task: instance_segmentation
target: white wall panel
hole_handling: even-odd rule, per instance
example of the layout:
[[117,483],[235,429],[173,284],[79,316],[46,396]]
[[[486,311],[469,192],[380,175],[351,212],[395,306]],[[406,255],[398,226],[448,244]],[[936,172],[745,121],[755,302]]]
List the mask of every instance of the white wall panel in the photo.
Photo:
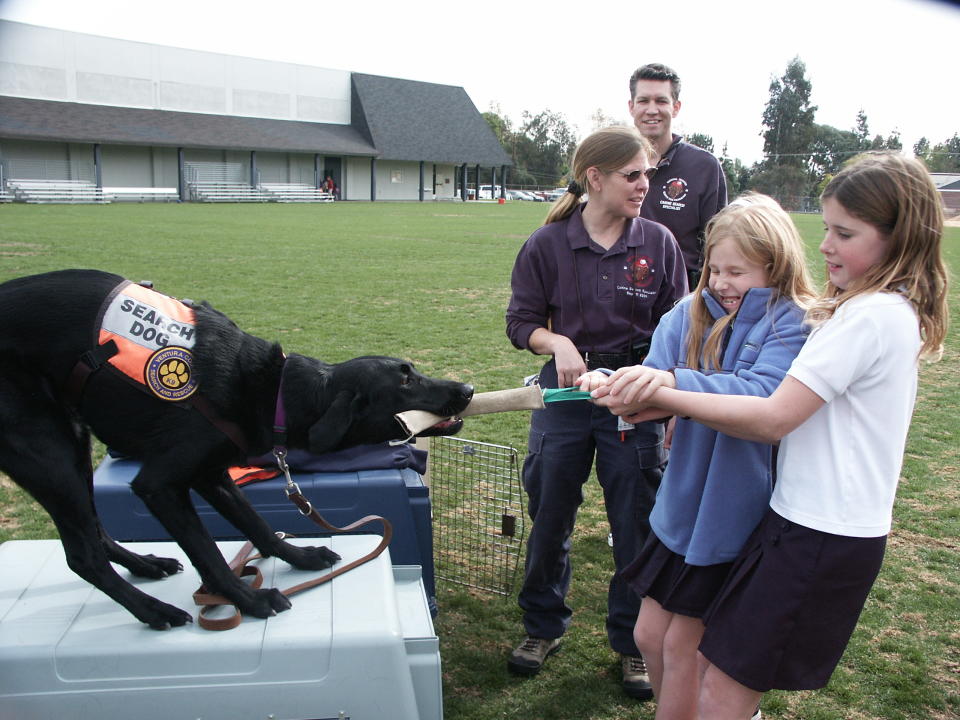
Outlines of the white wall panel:
[[13,96],[63,101],[67,99],[67,80],[65,71],[61,69],[1,61],[0,66],[0,94]]
[[76,77],[76,101],[83,103],[132,107],[153,108],[155,104],[154,84],[151,80],[138,78],[77,71]]
[[13,96],[123,106],[319,122],[350,125],[350,72],[100,37],[0,20],[0,92]]

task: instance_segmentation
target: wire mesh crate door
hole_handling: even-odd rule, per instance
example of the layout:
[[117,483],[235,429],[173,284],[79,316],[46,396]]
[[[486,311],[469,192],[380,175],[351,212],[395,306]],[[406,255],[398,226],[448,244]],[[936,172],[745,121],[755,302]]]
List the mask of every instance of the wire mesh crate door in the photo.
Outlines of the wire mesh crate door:
[[430,453],[430,468],[433,522],[435,575],[438,581],[446,581],[504,595],[512,593],[521,561],[525,529],[524,496],[520,475],[520,463],[516,448],[450,437],[431,438]]

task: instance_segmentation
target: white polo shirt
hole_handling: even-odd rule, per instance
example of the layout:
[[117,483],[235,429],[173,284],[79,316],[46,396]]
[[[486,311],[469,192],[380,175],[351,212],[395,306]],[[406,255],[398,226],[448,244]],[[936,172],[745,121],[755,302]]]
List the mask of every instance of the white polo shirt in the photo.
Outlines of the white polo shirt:
[[798,524],[824,532],[855,537],[877,537],[889,534],[894,500],[917,389],[917,359],[921,343],[918,320],[911,304],[902,295],[879,293],[857,297],[843,304],[832,318],[813,331],[787,373],[821,397],[826,403],[811,417],[782,440],[778,458],[778,478],[770,505],[779,515]]

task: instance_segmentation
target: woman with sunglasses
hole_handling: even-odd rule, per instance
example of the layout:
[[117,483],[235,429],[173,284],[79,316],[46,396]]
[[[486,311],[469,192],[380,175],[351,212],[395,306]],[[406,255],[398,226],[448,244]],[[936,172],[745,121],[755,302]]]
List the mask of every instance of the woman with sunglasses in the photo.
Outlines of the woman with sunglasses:
[[[543,387],[571,387],[583,372],[599,368],[616,369],[641,362],[658,321],[688,292],[684,263],[677,242],[664,226],[638,217],[649,186],[653,149],[634,128],[613,127],[594,132],[576,148],[568,192],[555,202],[544,223],[520,249],[511,278],[512,295],[506,316],[508,337],[517,348],[550,357],[538,375]],[[533,527],[528,539],[524,582],[518,597],[527,637],[508,659],[508,668],[517,674],[536,675],[546,658],[558,649],[573,612],[565,601],[571,578],[570,548],[575,519],[594,460],[612,534],[615,571],[610,581],[606,627],[612,649],[621,655],[624,691],[633,698],[650,699],[652,692],[645,666],[632,637],[640,602],[621,577],[621,571],[639,554],[650,528],[648,518],[664,468],[663,427],[657,423],[625,424],[591,403],[554,403],[533,413],[523,475]]]

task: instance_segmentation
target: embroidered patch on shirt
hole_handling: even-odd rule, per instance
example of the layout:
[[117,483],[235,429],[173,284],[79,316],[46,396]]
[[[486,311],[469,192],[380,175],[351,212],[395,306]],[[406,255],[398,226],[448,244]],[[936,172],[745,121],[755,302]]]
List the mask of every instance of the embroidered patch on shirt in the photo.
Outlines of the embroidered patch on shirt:
[[666,209],[678,210],[684,208],[686,204],[682,202],[688,194],[689,190],[687,183],[683,178],[673,177],[660,187],[663,197],[659,204]]

